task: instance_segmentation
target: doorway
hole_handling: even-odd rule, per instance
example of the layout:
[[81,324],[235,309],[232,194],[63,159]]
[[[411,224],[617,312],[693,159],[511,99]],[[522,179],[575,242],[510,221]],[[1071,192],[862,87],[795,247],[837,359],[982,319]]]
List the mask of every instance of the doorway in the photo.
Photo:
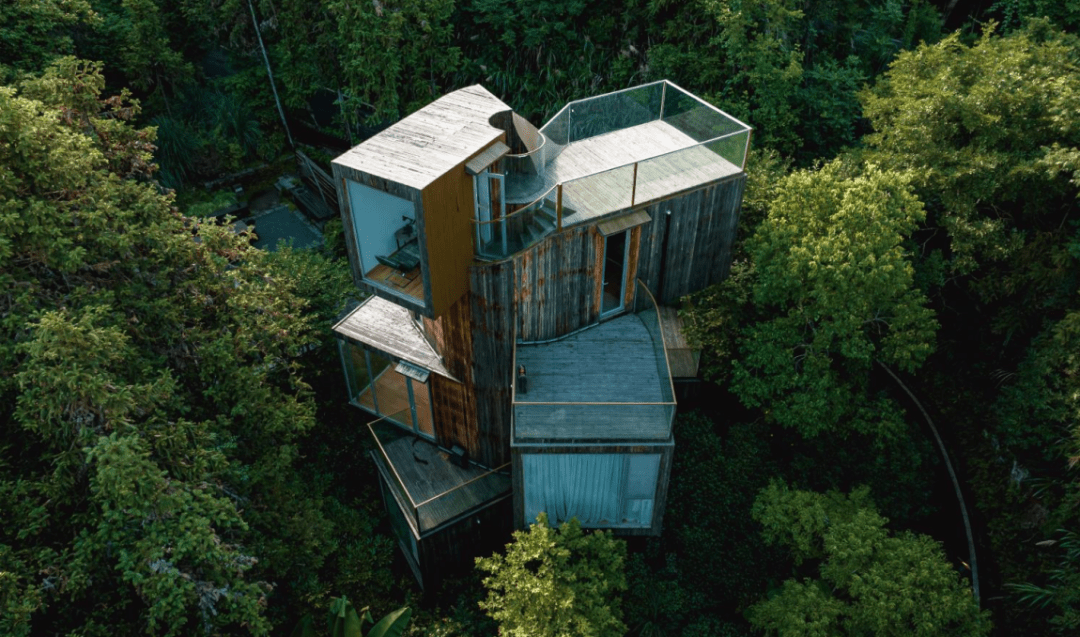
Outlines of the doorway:
[[604,263],[602,279],[602,290],[601,317],[613,314],[623,309],[625,295],[626,269],[629,248],[628,231],[624,231],[609,235],[605,238],[604,249]]

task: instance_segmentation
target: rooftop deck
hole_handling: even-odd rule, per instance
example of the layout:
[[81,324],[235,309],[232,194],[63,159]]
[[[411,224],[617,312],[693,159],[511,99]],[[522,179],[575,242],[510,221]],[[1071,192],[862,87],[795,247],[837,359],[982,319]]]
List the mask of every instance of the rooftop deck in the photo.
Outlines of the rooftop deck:
[[508,467],[501,471],[491,471],[471,464],[464,468],[452,463],[448,454],[431,443],[381,423],[373,423],[372,430],[380,447],[373,455],[380,470],[387,479],[393,493],[414,531],[420,536],[460,516],[510,493],[511,485]]
[[550,402],[603,403],[634,402],[663,402],[662,387],[650,334],[637,316],[630,314],[603,323],[558,341],[534,345],[520,344],[517,348],[517,364],[527,368],[528,392],[523,394],[519,388],[516,398],[518,402],[544,403]]
[[515,363],[526,368],[527,392],[516,391],[514,405],[514,438],[519,443],[544,440],[668,440],[675,404],[655,306],[642,312],[621,316],[558,341],[542,344],[518,344]]
[[610,132],[568,144],[540,174],[511,174],[507,180],[507,200],[513,202],[531,202],[558,184],[563,182],[563,226],[569,226],[586,222],[613,212],[658,199],[740,173],[742,169],[666,121],[655,120],[632,127]]
[[[570,227],[659,201],[742,173],[750,139],[750,127],[666,80],[569,103],[540,129],[540,145],[522,154],[504,156],[505,200],[512,212],[499,219],[476,221],[477,255],[486,260],[502,259],[534,245],[560,227]],[[482,237],[499,237],[498,243]]]

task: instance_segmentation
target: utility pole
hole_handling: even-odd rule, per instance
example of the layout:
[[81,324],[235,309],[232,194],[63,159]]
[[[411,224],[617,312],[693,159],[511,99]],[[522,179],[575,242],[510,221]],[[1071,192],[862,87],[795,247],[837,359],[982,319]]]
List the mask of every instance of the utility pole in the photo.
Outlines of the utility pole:
[[271,68],[266,49],[264,45],[261,33],[252,2],[252,0],[248,0],[249,8],[251,12],[253,23],[264,59],[268,73],[270,84],[281,119],[289,141],[290,147],[295,147],[276,88]]

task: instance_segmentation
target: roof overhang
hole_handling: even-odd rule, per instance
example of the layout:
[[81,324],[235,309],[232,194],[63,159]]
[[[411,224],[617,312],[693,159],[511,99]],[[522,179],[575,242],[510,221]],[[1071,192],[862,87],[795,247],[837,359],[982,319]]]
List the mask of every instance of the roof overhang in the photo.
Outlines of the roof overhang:
[[597,226],[598,231],[605,236],[612,235],[651,221],[650,215],[645,210],[637,210],[630,213],[601,221]]
[[332,327],[335,337],[383,354],[391,358],[459,382],[447,369],[442,358],[430,343],[413,320],[409,310],[377,296],[371,296]]

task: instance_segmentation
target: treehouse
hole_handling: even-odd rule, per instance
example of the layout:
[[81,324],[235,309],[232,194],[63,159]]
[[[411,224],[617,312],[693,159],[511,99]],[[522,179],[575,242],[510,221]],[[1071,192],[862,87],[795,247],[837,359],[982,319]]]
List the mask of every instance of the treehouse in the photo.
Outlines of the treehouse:
[[584,526],[634,534],[660,533],[674,444],[675,380],[697,376],[697,359],[681,334],[674,305],[681,297],[727,277],[744,184],[750,128],[666,80],[569,103],[539,130],[479,85],[447,94],[336,159],[333,164],[354,281],[371,296],[335,324],[351,403],[377,417],[370,425],[385,502],[403,553],[423,585],[506,542],[510,528],[525,526],[544,510],[554,523],[576,517]]

